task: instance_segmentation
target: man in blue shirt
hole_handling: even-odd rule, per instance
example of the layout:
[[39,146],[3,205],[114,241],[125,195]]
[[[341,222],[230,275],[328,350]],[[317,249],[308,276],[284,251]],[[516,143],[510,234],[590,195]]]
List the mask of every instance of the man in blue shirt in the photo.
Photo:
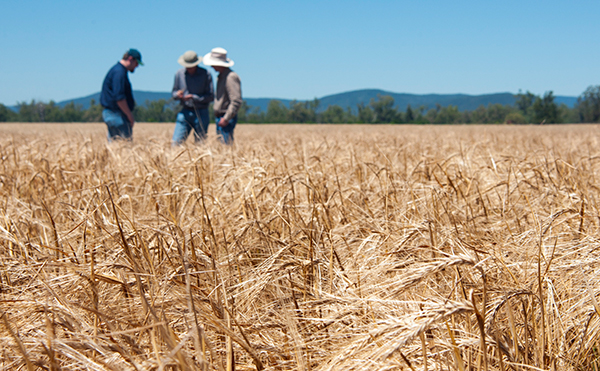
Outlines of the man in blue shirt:
[[129,49],[118,63],[109,70],[104,80],[100,98],[100,102],[104,109],[102,115],[108,129],[108,138],[109,142],[119,137],[127,140],[131,140],[134,122],[133,113],[135,102],[133,97],[131,84],[128,77],[128,72],[133,73],[139,65],[143,65],[141,55],[139,51],[135,49]]
[[205,69],[198,66],[202,59],[196,52],[190,50],[186,52],[179,58],[178,63],[184,67],[176,72],[172,93],[172,98],[181,102],[181,110],[178,114],[172,140],[173,145],[183,144],[193,128],[194,132],[195,143],[199,143],[206,138],[206,135],[209,124],[209,116],[208,107],[214,98],[214,89],[211,74]]

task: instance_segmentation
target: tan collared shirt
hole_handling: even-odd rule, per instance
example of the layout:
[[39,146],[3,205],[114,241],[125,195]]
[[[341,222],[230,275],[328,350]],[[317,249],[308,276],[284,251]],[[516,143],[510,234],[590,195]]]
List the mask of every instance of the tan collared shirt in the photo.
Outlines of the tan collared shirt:
[[216,95],[213,108],[216,117],[223,117],[226,121],[230,120],[237,115],[239,109],[242,103],[241,84],[240,78],[236,73],[229,69],[219,73],[217,84]]

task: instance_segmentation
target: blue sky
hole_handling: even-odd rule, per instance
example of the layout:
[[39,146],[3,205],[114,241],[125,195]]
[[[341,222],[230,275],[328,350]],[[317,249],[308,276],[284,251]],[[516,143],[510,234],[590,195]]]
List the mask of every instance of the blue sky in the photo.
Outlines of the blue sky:
[[302,1],[266,0],[240,1],[173,1],[1,0],[0,13],[0,103],[10,105],[29,100],[60,101],[99,92],[105,74],[129,47],[141,50],[145,65],[129,76],[135,90],[171,91],[178,56],[191,49],[203,55],[216,46],[224,47],[236,63],[233,68],[241,76],[243,95],[251,98],[270,97],[293,99],[308,99],[357,89],[374,88],[401,93],[456,93],[475,94],[528,91],[539,95],[551,90],[557,95],[579,96],[589,85],[600,85],[600,1],[530,1],[526,0],[484,1],[386,0],[354,1],[306,0]]

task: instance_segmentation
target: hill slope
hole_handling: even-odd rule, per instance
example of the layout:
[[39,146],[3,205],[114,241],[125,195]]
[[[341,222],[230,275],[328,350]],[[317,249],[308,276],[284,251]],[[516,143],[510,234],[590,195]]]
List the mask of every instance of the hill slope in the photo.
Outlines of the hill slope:
[[[452,105],[457,106],[460,111],[473,110],[482,105],[494,104],[511,105],[515,104],[515,96],[510,92],[478,95],[456,94],[427,94],[423,95],[391,92],[375,89],[359,90],[330,95],[318,98],[320,103],[318,111],[323,112],[329,105],[337,105],[345,109],[349,106],[355,113],[359,104],[368,105],[371,99],[377,99],[378,95],[389,95],[394,99],[395,105],[400,111],[404,111],[409,103],[414,110],[422,106],[428,109],[437,105],[446,106]],[[134,90],[134,96],[138,104],[143,105],[148,101],[153,101],[161,99],[170,100],[171,92],[155,92]],[[250,106],[266,112],[270,100],[279,100],[288,107],[293,100],[288,99],[268,98],[245,98],[246,103]],[[56,103],[62,107],[71,102],[81,106],[85,109],[89,108],[92,99],[98,105],[100,93],[98,92],[84,97],[66,100]],[[577,97],[563,96],[556,96],[554,101],[558,104],[565,104],[569,107],[573,107],[577,101]],[[16,106],[11,108],[16,110]]]
[[[460,111],[470,110],[474,110],[481,105],[487,106],[489,104],[513,105],[516,99],[512,93],[499,93],[479,95],[455,94],[428,94],[424,95],[401,93],[396,93],[375,89],[365,89],[330,95],[318,98],[320,103],[317,111],[321,112],[331,105],[337,105],[343,108],[350,107],[354,113],[356,113],[358,104],[368,105],[371,99],[378,99],[378,95],[389,95],[394,99],[395,105],[400,111],[404,111],[409,103],[413,109],[423,106],[427,109],[432,108],[439,104],[444,107],[451,105],[457,106]],[[276,99],[280,101],[289,107],[291,100],[287,99],[267,98],[245,98],[247,104],[253,107],[257,107],[264,112],[267,108],[270,101]],[[565,104],[569,107],[573,108],[577,101],[577,97],[563,96],[556,96],[554,101],[558,104]]]

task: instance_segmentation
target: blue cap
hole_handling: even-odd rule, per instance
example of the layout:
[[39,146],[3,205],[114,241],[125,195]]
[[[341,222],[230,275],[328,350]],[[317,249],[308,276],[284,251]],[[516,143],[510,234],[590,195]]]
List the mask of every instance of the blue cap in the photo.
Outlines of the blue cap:
[[141,53],[136,49],[135,49],[132,48],[127,51],[127,54],[135,59],[138,63],[138,64],[143,66]]

